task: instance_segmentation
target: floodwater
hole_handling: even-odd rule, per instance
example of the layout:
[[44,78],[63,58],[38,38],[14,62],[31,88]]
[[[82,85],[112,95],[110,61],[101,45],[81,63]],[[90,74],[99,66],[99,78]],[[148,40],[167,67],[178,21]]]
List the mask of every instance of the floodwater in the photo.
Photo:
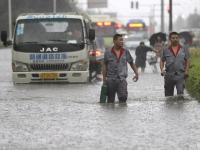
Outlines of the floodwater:
[[128,86],[129,97],[126,104],[119,104],[116,100],[116,104],[99,104],[99,97],[101,82],[94,82],[86,84],[27,84],[13,85],[11,77],[11,54],[10,49],[0,49],[0,123],[0,150],[51,150],[80,150],[112,150],[181,150],[200,150],[200,104],[186,92],[184,99],[180,99],[176,96],[168,99],[164,98],[163,79],[159,73],[152,73],[151,67],[147,65],[146,73],[140,73],[140,78],[138,82],[133,82],[131,78],[133,73],[129,69]]

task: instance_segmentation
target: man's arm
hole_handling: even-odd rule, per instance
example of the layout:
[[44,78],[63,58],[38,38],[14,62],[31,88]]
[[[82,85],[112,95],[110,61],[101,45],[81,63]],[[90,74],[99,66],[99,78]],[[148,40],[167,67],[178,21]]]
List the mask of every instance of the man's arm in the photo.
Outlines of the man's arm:
[[185,57],[185,71],[184,75],[185,73],[185,77],[186,79],[189,75],[190,59],[189,61],[190,57],[189,50],[187,49],[185,49],[186,56]]
[[159,53],[159,51],[153,48],[152,51],[156,53]]
[[102,64],[102,68],[103,80],[104,84],[105,83],[107,79],[106,77],[107,75],[107,65],[104,61]]
[[164,76],[165,74],[165,70],[164,69],[166,61],[165,55],[164,51],[165,53],[165,50],[162,50],[160,58],[160,66],[161,76]]
[[102,64],[102,70],[103,80],[103,84],[106,83],[107,77],[107,71],[108,67],[107,69],[108,59],[108,51],[105,51],[104,56],[104,58]]
[[134,75],[133,79],[135,81],[139,80],[138,79],[138,70],[136,66],[133,62],[133,59],[129,51],[126,51],[126,55],[127,61],[130,65],[130,66],[134,72],[135,73],[135,77]]
[[148,51],[152,51],[156,53],[160,52],[153,47],[154,46],[149,46],[148,49]]
[[164,68],[165,62],[161,59],[160,61],[160,65],[161,75],[164,76],[165,72]]
[[184,75],[185,73],[185,77],[186,79],[189,75],[189,70],[190,62],[188,58],[185,63],[185,71]]
[[138,74],[138,70],[136,66],[132,61],[131,63],[129,63],[131,67],[135,74],[135,76],[133,78],[134,81],[137,81],[139,77]]

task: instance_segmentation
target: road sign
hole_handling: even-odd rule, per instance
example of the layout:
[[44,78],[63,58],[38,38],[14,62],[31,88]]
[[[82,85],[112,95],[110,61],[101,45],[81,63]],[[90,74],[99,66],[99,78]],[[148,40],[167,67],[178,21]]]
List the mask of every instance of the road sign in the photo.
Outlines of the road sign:
[[87,0],[88,9],[89,8],[107,8],[107,0]]

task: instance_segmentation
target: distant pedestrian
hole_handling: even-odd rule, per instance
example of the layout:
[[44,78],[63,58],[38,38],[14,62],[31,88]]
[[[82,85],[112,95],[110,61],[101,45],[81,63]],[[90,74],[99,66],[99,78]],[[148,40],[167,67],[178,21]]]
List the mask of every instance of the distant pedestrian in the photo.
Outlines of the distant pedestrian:
[[114,45],[111,50],[107,50],[105,53],[104,57],[103,70],[103,80],[105,85],[106,83],[108,88],[107,95],[108,93],[108,98],[107,102],[109,103],[113,103],[115,100],[115,96],[117,92],[117,95],[120,103],[121,102],[126,102],[128,95],[127,87],[127,83],[126,79],[128,74],[128,69],[127,62],[129,63],[131,67],[135,74],[135,75],[133,78],[134,82],[138,80],[138,73],[137,68],[133,62],[133,59],[129,51],[123,48],[123,39],[122,35],[118,34],[115,34],[113,37],[113,41]]
[[146,46],[144,42],[140,42],[140,45],[137,47],[135,52],[136,58],[135,65],[136,63],[137,68],[141,68],[141,72],[144,72],[145,71],[146,63],[147,52],[150,51],[156,51],[154,50],[150,47]]
[[[186,47],[182,47],[179,42],[179,34],[176,32],[172,32],[169,34],[170,46],[166,48],[165,48],[161,54],[161,59],[160,63],[161,75],[164,76],[164,82],[165,96],[173,96],[174,94],[174,87],[176,87],[177,91],[177,95],[181,95],[184,94],[185,80],[188,76],[189,66],[189,53],[187,48]],[[164,68],[165,66],[165,70]]]

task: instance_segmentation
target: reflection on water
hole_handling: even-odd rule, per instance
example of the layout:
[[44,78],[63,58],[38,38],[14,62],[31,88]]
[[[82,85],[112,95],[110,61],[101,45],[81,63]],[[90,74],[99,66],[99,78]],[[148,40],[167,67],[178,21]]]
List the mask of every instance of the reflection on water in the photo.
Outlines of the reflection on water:
[[182,113],[184,113],[188,108],[187,109],[189,102],[193,101],[190,99],[192,98],[186,95],[182,95],[180,96],[174,96],[166,97],[165,100],[165,109],[166,113],[173,114],[174,117],[178,115],[182,115]]
[[111,112],[119,113],[126,112],[128,108],[128,104],[126,103],[119,103],[115,102],[117,103],[100,103],[100,104],[102,111],[106,112],[110,112],[113,113]]
[[172,112],[176,111],[175,112],[182,110],[183,110],[184,106],[185,100],[184,96],[169,96],[171,97],[166,97],[165,104],[166,102],[166,109]]
[[177,104],[182,104],[186,102],[190,101],[190,98],[186,96],[182,95],[177,95],[179,96],[172,96],[166,97],[165,102],[166,100],[166,104],[170,105]]

